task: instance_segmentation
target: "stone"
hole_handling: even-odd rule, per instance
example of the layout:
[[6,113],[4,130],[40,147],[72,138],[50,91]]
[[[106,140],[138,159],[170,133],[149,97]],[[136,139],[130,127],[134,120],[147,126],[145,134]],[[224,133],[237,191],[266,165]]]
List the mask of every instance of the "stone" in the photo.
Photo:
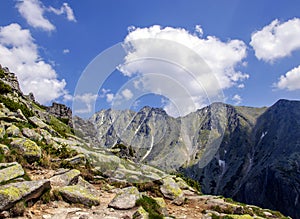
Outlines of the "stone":
[[16,114],[18,118],[22,120],[27,122],[28,121],[26,117],[24,115],[21,109],[17,109],[17,110]]
[[24,171],[22,167],[19,163],[15,162],[11,163],[7,163],[3,164],[0,163],[0,184],[2,184],[10,180],[23,176],[25,172]]
[[63,198],[69,202],[74,203],[79,203],[89,207],[94,206],[96,206],[100,204],[99,196],[95,195],[96,194],[92,190],[87,187],[84,187],[80,185],[73,185],[71,186],[66,186],[59,189],[59,192]]
[[19,150],[24,156],[27,160],[29,162],[33,162],[39,160],[41,157],[41,148],[34,142],[29,139],[23,138],[14,138],[12,142],[10,144],[12,148],[15,148]]
[[0,127],[0,138],[2,139],[4,136],[6,132],[5,131],[5,127],[1,122]]
[[50,178],[51,186],[54,187],[60,187],[72,185],[76,184],[78,182],[79,174],[80,176],[80,171],[75,169],[73,169],[58,175],[56,175]]
[[40,141],[44,138],[42,136],[32,129],[27,128],[23,128],[22,130],[22,134],[26,137],[34,141]]
[[6,154],[10,151],[8,146],[3,144],[0,144],[0,153]]
[[83,154],[79,154],[75,156],[74,157],[65,159],[65,161],[69,163],[70,164],[74,165],[81,164],[85,164],[86,162],[85,155]]
[[157,209],[160,214],[164,215],[168,215],[168,212],[166,203],[164,199],[163,198],[155,197],[157,198],[153,198],[156,202],[158,204],[159,208]]
[[32,117],[31,118],[30,116],[29,121],[41,129],[45,129],[46,130],[53,135],[57,136],[59,135],[55,130],[40,119],[38,117],[34,116]]
[[51,106],[47,108],[47,112],[63,120],[66,120],[68,125],[71,127],[73,127],[72,124],[72,112],[70,108],[63,104],[53,102]]
[[133,215],[132,218],[135,219],[149,219],[149,213],[145,211],[145,210],[141,205]]
[[12,125],[6,129],[6,132],[9,137],[16,137],[20,136],[21,133],[19,128],[17,126],[13,125]]
[[160,186],[160,190],[164,196],[165,197],[172,200],[174,204],[178,205],[182,205],[184,201],[184,195],[178,184],[170,177],[165,177],[167,178],[162,179],[163,184]]
[[42,195],[44,191],[49,190],[50,188],[50,181],[48,180],[40,180],[36,181],[27,181],[8,184],[9,185],[0,186],[0,211],[8,210],[9,209],[14,206],[14,204],[21,200],[28,201],[32,199],[36,199]]
[[136,206],[136,202],[141,196],[137,188],[132,186],[133,187],[128,187],[120,190],[109,204],[109,207],[111,207],[115,209],[130,209]]

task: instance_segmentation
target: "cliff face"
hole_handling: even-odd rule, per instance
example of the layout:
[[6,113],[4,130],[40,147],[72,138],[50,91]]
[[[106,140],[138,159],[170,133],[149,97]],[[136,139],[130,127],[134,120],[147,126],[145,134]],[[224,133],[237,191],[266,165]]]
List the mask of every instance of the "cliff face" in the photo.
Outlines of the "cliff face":
[[63,104],[53,102],[52,105],[52,106],[47,107],[47,111],[48,113],[53,115],[59,118],[64,122],[67,124],[71,127],[73,127],[72,120],[72,112],[70,108]]
[[295,218],[300,218],[299,211],[300,207],[299,200],[300,193],[299,188],[300,176],[299,172],[300,144],[300,102],[294,101],[281,100],[268,108],[236,107],[219,103],[201,109],[184,117],[176,119],[168,116],[163,110],[146,107],[136,113],[128,110],[124,111],[104,110],[96,114],[89,120],[95,127],[100,145],[110,148],[117,143],[123,143],[131,146],[137,150],[138,160],[171,171],[181,171],[186,175],[200,182],[203,192],[209,194],[219,194],[245,202],[279,210]]

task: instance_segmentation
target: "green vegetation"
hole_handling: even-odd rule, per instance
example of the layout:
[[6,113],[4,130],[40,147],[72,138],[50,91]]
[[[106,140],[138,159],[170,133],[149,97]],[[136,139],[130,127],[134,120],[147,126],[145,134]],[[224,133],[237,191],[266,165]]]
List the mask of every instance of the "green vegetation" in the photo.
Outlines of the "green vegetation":
[[149,219],[163,219],[163,215],[160,214],[160,208],[161,208],[157,202],[156,201],[156,200],[150,197],[143,195],[142,198],[138,199],[136,203],[138,206],[142,206],[149,214]]
[[2,95],[0,95],[0,102],[1,102],[9,109],[14,112],[16,112],[19,108],[27,118],[33,116],[34,114],[31,110],[27,108],[28,107],[23,104],[24,103],[15,102],[9,98],[5,97]]
[[197,181],[185,176],[184,174],[180,173],[176,173],[176,176],[181,178],[190,186],[196,190],[201,193],[201,187],[198,181]]
[[49,122],[49,126],[50,124],[54,130],[64,137],[67,137],[67,134],[74,134],[73,131],[73,129],[69,126],[64,123],[55,117],[53,116],[52,115]]
[[4,70],[1,68],[0,69],[0,78],[4,78],[5,76]]
[[4,94],[12,92],[12,88],[7,84],[1,80],[0,81],[0,94]]

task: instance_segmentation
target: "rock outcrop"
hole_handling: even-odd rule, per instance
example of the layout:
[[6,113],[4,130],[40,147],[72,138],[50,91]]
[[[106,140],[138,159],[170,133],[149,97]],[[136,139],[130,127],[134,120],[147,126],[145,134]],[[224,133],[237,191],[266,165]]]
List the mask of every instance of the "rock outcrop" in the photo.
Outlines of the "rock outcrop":
[[52,106],[47,107],[47,112],[52,115],[60,119],[71,127],[73,127],[72,122],[72,112],[70,108],[63,104],[53,102],[52,105]]

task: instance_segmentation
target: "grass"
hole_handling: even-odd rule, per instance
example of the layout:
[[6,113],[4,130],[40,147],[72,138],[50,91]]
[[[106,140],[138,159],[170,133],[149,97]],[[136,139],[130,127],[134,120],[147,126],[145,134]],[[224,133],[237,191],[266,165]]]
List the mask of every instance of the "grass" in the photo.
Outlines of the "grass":
[[136,203],[138,206],[142,206],[149,214],[149,219],[163,219],[163,214],[162,216],[159,212],[160,207],[154,199],[150,197],[143,195],[142,198],[138,199]]
[[201,193],[201,187],[199,182],[188,177],[187,177],[181,173],[176,173],[176,176],[182,178],[189,186],[193,188],[197,191]]
[[66,133],[71,134],[73,134],[73,131],[71,127],[67,125],[66,124],[55,117],[53,116],[51,116],[49,123],[50,126],[57,132],[64,137],[67,137]]

